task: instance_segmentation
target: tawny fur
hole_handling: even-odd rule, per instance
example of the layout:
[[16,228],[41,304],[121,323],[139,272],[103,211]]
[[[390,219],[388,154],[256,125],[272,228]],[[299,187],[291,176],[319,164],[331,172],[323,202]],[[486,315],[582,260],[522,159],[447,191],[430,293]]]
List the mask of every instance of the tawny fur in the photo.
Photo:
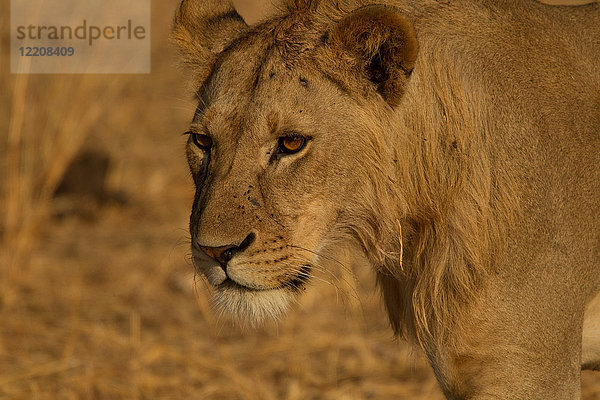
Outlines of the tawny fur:
[[[577,8],[549,7],[531,1],[364,1],[289,1],[272,18],[254,27],[243,27],[232,11],[209,4],[189,12],[179,11],[173,33],[191,69],[201,102],[192,129],[211,132],[217,144],[209,156],[188,144],[188,159],[198,187],[190,225],[195,242],[214,246],[240,242],[251,231],[261,239],[233,264],[231,274],[248,287],[279,290],[256,301],[261,291],[246,295],[238,289],[228,301],[226,289],[219,292],[219,301],[243,317],[282,313],[290,297],[276,307],[273,298],[285,296],[286,283],[304,268],[325,269],[339,247],[354,249],[357,260],[366,258],[375,270],[394,331],[423,346],[448,398],[564,398],[577,397],[584,309],[600,288],[600,41],[600,7],[597,3]],[[316,133],[305,161],[276,161],[282,176],[262,152],[268,150],[269,137],[300,129],[296,125]],[[207,31],[200,18],[217,20],[225,13],[223,29]],[[588,366],[598,365],[600,358],[588,349],[585,361]],[[595,315],[586,313],[586,326],[595,326]],[[269,250],[279,256],[265,259]]]

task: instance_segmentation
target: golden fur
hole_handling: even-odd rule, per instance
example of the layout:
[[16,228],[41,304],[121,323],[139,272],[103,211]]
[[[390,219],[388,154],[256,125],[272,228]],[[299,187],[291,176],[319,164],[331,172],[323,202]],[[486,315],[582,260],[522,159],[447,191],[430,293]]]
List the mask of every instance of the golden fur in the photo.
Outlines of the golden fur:
[[[567,8],[546,6],[532,2],[437,0],[367,2],[291,0],[270,19],[256,26],[246,26],[238,15],[218,2],[185,0],[176,16],[173,37],[190,66],[200,102],[191,130],[212,135],[214,146],[207,154],[188,142],[188,158],[197,190],[190,224],[197,266],[216,287],[217,302],[228,311],[254,321],[280,316],[307,279],[316,272],[327,273],[339,249],[352,249],[357,260],[366,258],[375,270],[393,328],[398,334],[422,344],[448,398],[535,398],[561,398],[576,396],[580,359],[584,311],[600,288],[600,75],[597,61],[600,54],[600,5]],[[252,244],[228,263],[226,273],[198,247],[238,244],[252,235]],[[291,132],[311,138],[300,155],[275,156],[276,138]],[[600,355],[590,350],[600,345],[583,333],[586,366],[598,365]],[[586,326],[595,326],[595,312],[586,312]],[[568,336],[553,334],[562,327]]]

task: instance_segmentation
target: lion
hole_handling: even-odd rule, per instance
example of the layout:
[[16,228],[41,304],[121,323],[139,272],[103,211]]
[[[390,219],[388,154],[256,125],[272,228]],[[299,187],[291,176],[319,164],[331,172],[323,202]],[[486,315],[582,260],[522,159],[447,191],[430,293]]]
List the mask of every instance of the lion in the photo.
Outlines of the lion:
[[196,188],[190,220],[193,263],[213,287],[216,305],[244,320],[257,322],[280,318],[316,274],[329,272],[339,261],[339,252],[375,272],[393,331],[423,348],[447,399],[570,399],[580,397],[580,368],[600,369],[600,39],[600,5],[596,3],[574,7],[553,7],[530,0],[290,0],[270,17],[249,27],[229,3],[219,0],[184,0],[176,13],[172,37],[188,67],[198,105],[188,132],[186,154]]

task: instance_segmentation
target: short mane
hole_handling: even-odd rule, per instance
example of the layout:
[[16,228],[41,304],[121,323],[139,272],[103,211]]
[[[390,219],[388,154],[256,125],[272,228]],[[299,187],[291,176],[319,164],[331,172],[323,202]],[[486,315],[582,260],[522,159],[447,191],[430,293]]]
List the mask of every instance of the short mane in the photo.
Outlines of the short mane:
[[[486,104],[485,86],[469,64],[467,55],[460,55],[461,49],[447,44],[424,32],[420,38],[420,54],[405,98],[397,110],[395,119],[387,122],[399,139],[391,145],[396,156],[395,172],[375,167],[372,172],[372,186],[379,191],[377,197],[365,200],[365,207],[370,204],[370,214],[354,222],[352,229],[368,256],[377,267],[377,275],[391,323],[396,333],[423,345],[432,340],[445,341],[447,332],[461,320],[485,275],[493,271],[495,258],[499,254],[505,239],[506,230],[513,218],[511,210],[516,209],[513,183],[499,172],[504,170],[492,156],[486,138],[492,129],[487,121],[493,121]],[[304,30],[285,36],[287,40],[302,38],[311,30],[319,32],[345,14],[367,3],[363,1],[348,1],[288,0],[285,11],[292,15],[302,15]],[[383,155],[390,152],[386,138],[376,134],[370,136]],[[397,176],[399,180],[390,187],[390,176]],[[372,124],[382,125],[380,119]],[[398,258],[402,250],[403,260]]]

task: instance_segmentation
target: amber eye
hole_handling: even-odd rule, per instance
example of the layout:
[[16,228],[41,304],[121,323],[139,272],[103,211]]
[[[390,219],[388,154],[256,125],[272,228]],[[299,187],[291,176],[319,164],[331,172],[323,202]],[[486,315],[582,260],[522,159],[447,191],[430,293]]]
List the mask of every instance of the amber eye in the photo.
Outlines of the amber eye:
[[210,136],[204,134],[192,132],[189,132],[190,135],[192,139],[192,142],[198,147],[204,150],[208,150],[211,148],[212,144],[212,140]]
[[295,136],[284,136],[279,138],[279,150],[281,153],[290,154],[296,153],[304,147],[306,143],[306,138],[302,136],[293,135]]

